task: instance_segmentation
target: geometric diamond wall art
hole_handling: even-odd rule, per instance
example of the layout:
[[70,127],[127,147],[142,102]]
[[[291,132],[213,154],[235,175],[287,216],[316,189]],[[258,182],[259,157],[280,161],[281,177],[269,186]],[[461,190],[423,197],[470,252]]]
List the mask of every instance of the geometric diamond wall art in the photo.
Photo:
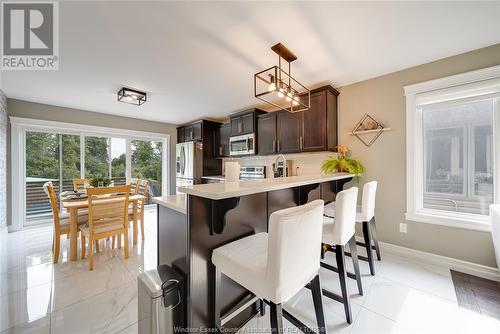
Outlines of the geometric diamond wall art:
[[354,128],[351,133],[359,139],[365,146],[370,147],[378,138],[384,131],[391,130],[385,127],[368,114],[365,114],[358,122]]

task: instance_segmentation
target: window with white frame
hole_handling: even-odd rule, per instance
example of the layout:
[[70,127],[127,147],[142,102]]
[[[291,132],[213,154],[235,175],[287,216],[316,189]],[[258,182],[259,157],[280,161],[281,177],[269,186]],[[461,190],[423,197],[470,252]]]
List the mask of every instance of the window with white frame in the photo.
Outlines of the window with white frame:
[[407,105],[407,219],[415,221],[482,230],[489,230],[489,206],[497,201],[500,187],[498,168],[500,159],[499,144],[500,130],[499,114],[500,84],[500,66],[417,84],[405,87]]

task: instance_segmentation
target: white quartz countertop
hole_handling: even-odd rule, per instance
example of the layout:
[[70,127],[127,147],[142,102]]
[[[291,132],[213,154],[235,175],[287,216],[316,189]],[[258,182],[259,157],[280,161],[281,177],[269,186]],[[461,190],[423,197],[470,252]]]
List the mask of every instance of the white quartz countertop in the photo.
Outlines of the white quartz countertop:
[[155,203],[174,210],[184,214],[187,214],[187,205],[186,198],[187,198],[186,194],[178,194],[176,195],[170,195],[158,197],[153,197],[153,202]]
[[271,178],[255,180],[248,180],[233,182],[194,185],[185,187],[181,187],[177,190],[183,193],[215,200],[248,195],[265,192],[290,188],[316,183],[320,183],[325,182],[354,177],[354,174],[342,173],[338,173],[330,175],[319,174],[317,175],[306,175],[277,178]]
[[225,181],[225,176],[223,175],[218,175],[214,176],[203,176],[202,179],[207,179],[214,180]]

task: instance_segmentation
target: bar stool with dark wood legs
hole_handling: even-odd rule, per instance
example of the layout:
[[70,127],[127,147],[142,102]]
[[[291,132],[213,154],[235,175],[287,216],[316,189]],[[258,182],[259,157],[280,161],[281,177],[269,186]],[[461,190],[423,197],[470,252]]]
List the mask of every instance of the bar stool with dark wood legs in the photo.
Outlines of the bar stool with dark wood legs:
[[[381,260],[380,250],[375,221],[375,202],[377,186],[377,181],[372,181],[366,183],[363,187],[362,202],[361,207],[358,207],[356,214],[356,222],[362,224],[364,242],[355,242],[358,245],[366,248],[367,256],[358,255],[359,260],[368,261],[371,275],[375,275],[375,269],[373,255],[373,250],[376,250],[377,261]],[[335,218],[336,212],[336,202],[333,202],[325,205],[325,216],[332,218]],[[346,252],[346,255],[351,256],[351,254]]]
[[[242,310],[260,300],[270,305],[271,328],[273,333],[283,333],[283,316],[303,332],[313,331],[299,320],[282,308],[282,304],[294,296],[306,285],[311,289],[319,333],[326,333],[319,274],[324,201],[316,200],[307,204],[278,211],[271,214],[269,222],[268,233],[258,233],[235,241],[215,249],[212,254],[213,272],[213,316],[213,327],[223,332],[222,326]],[[221,316],[219,303],[221,274],[225,275],[251,292],[250,298],[241,302],[230,311]]]
[[[358,189],[355,187],[337,193],[336,202],[336,216],[334,220],[330,218],[326,218],[323,226],[323,252],[330,251],[335,252],[336,256],[337,268],[322,261],[321,266],[326,269],[331,270],[338,273],[341,287],[341,296],[338,295],[328,290],[323,289],[323,294],[328,297],[343,303],[346,316],[346,320],[349,324],[352,323],[352,316],[350,304],[349,294],[347,290],[346,277],[356,279],[358,287],[359,295],[363,294],[361,278],[356,248],[355,234],[356,216],[356,205]],[[351,252],[355,274],[348,273],[346,269],[345,262],[344,248],[348,243]]]

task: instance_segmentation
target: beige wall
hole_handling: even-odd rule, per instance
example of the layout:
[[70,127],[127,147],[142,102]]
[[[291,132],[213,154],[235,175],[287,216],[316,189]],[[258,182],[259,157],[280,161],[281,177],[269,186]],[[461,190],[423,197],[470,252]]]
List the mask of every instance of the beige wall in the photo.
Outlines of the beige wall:
[[177,138],[175,126],[170,124],[117,116],[75,109],[54,106],[12,99],[8,99],[8,110],[9,116],[64,122],[80,124],[141,131],[160,133],[170,135],[170,169],[169,173],[170,187],[171,192],[175,191],[175,146]]
[[[500,64],[500,43],[496,45],[422,65],[343,87],[340,89],[339,104],[339,134],[340,142],[350,147],[354,155],[360,158],[367,168],[366,180],[375,180],[379,182],[376,214],[379,238],[386,242],[432,253],[495,267],[496,265],[491,235],[488,233],[409,221],[405,221],[406,199],[405,101],[403,86],[429,80],[492,66]],[[387,126],[391,127],[392,131],[386,132],[368,149],[359,140],[348,134],[365,113],[369,113],[377,120]],[[407,222],[408,234],[403,234],[399,232],[399,222]]]

